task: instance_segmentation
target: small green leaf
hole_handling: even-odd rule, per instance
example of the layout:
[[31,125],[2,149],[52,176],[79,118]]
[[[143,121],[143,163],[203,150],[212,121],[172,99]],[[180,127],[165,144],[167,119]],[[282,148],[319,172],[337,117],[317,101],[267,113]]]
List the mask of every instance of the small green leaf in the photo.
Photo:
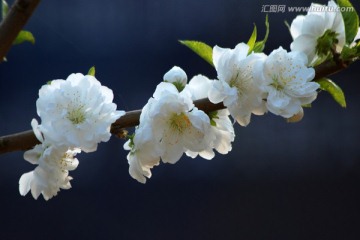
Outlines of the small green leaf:
[[208,115],[210,119],[210,123],[212,127],[213,126],[216,127],[217,125],[215,120],[213,119],[219,119],[218,115],[218,111],[212,111],[214,112],[209,112]]
[[247,43],[247,44],[249,47],[248,54],[250,54],[253,50],[256,42],[257,36],[257,29],[255,24],[254,27],[254,28],[251,36]]
[[2,0],[2,5],[1,3],[2,7],[2,19],[4,19],[8,12],[8,8],[9,10],[7,2],[4,0]]
[[94,76],[95,78],[95,66],[92,66],[89,70],[87,75]]
[[22,30],[18,35],[14,41],[13,44],[14,45],[20,44],[26,41],[31,42],[29,43],[35,44],[35,39],[32,33],[31,32]]
[[210,124],[211,126],[216,127],[217,126],[216,122],[212,119],[210,119]]
[[191,49],[193,51],[206,61],[213,66],[214,66],[212,58],[212,48],[208,45],[202,42],[196,41],[184,40],[180,40],[179,42],[184,45]]
[[345,61],[351,60],[356,57],[358,57],[359,52],[358,52],[359,50],[357,46],[356,46],[352,48],[347,47],[349,46],[344,46],[341,53],[341,59]]
[[355,9],[349,0],[337,0],[337,2],[340,8],[344,8],[344,11],[341,11],[344,20],[346,37],[346,41],[348,44],[352,43],[357,33],[359,26],[359,17]]
[[126,137],[129,141],[130,139],[129,146],[132,150],[135,146],[134,140],[135,134],[134,132],[133,134],[128,134]]
[[339,105],[344,108],[346,107],[346,103],[345,96],[341,88],[335,83],[331,80],[326,78],[322,78],[322,79],[316,81],[320,84],[320,89],[321,89],[328,92]]
[[266,31],[264,39],[261,41],[256,42],[253,50],[255,52],[262,52],[264,50],[265,46],[266,43],[268,38],[269,32],[269,28],[268,15],[266,15],[265,24],[266,28]]
[[284,23],[287,28],[288,28],[289,32],[290,32],[291,27],[289,23],[287,23],[289,22],[285,20]]

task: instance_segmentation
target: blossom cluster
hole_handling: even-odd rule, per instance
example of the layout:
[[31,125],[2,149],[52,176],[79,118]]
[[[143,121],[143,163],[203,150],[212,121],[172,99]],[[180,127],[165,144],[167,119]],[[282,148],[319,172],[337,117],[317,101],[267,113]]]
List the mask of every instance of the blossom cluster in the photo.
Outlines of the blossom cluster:
[[[233,49],[215,46],[212,51],[212,61],[217,73],[217,79],[211,80],[204,76],[200,75],[193,77],[187,84],[187,75],[180,67],[174,67],[164,75],[164,81],[158,85],[153,96],[143,108],[139,125],[130,139],[125,143],[124,148],[129,151],[127,158],[129,165],[129,172],[132,177],[142,183],[152,176],[151,169],[162,162],[167,163],[176,163],[184,153],[188,156],[193,157],[200,156],[206,159],[212,159],[214,155],[214,149],[223,154],[229,153],[235,134],[229,115],[241,126],[246,126],[250,123],[252,114],[261,115],[269,112],[287,119],[290,123],[301,120],[304,114],[303,106],[308,106],[316,99],[320,85],[314,81],[315,71],[313,67],[341,52],[345,44],[345,29],[343,17],[340,12],[315,12],[309,11],[306,16],[299,16],[291,23],[290,32],[293,38],[290,53],[281,47],[272,51],[269,55],[263,53],[255,52],[247,43],[240,43]],[[194,101],[202,98],[207,98],[214,104],[223,103],[225,110],[204,113],[194,105]],[[329,1],[328,6],[333,7],[337,6],[334,1]],[[359,39],[359,32],[354,40]]]
[[[140,119],[140,123],[133,137],[125,143],[124,149],[130,150],[127,158],[130,166],[130,175],[140,182],[145,183],[147,178],[151,177],[151,168],[158,165],[161,161],[165,163],[176,163],[184,153],[193,158],[199,155],[206,159],[212,159],[214,155],[214,149],[223,154],[229,153],[235,135],[233,126],[229,116],[230,114],[240,125],[245,126],[250,123],[251,113],[261,115],[268,111],[286,118],[290,118],[297,114],[302,113],[302,105],[311,103],[316,97],[319,84],[311,81],[315,75],[314,69],[307,66],[307,58],[305,54],[300,52],[288,52],[280,47],[268,56],[262,53],[249,53],[249,45],[240,42],[234,49],[226,49],[215,46],[213,50],[214,65],[219,79],[211,80],[204,76],[200,75],[194,77],[187,83],[187,75],[180,67],[174,67],[164,75],[164,81],[158,85],[153,95],[143,109]],[[205,113],[194,106],[194,100],[208,98],[213,103],[223,102],[226,109],[220,111]]]
[[57,195],[59,189],[67,189],[71,188],[69,171],[76,169],[79,163],[75,156],[82,151],[87,152],[91,152],[96,151],[98,143],[108,141],[110,137],[110,127],[112,123],[126,113],[125,112],[116,110],[116,104],[113,103],[113,91],[102,85],[94,76],[77,73],[78,74],[72,74],[65,80],[54,80],[43,86],[39,91],[39,97],[36,103],[37,107],[37,113],[41,120],[40,126],[34,118],[31,123],[34,133],[37,138],[41,143],[37,145],[32,149],[25,152],[23,157],[30,163],[38,165],[35,170],[22,175],[19,182],[20,195],[26,195],[30,190],[33,197],[37,199],[40,194],[47,200]]
[[[268,112],[294,122],[301,120],[304,114],[303,107],[309,105],[316,99],[320,85],[314,81],[315,71],[313,67],[341,53],[343,48],[353,46],[360,37],[360,30],[351,42],[347,43],[343,15],[338,12],[308,12],[306,16],[297,16],[289,27],[293,40],[288,51],[280,47],[267,54],[255,50],[251,43],[239,43],[233,49],[216,46],[212,49],[212,62],[218,75],[214,80],[202,75],[196,75],[188,81],[187,75],[182,68],[175,66],[167,72],[142,110],[139,123],[124,145],[124,149],[129,151],[127,158],[129,165],[129,175],[143,184],[151,177],[153,168],[162,162],[174,164],[184,155],[194,158],[198,156],[208,160],[214,158],[216,152],[223,154],[230,152],[235,138],[234,122],[244,127],[250,123],[252,114],[262,115]],[[98,143],[108,141],[110,137],[110,125],[126,113],[115,109],[112,90],[101,85],[95,77],[88,75],[72,74],[65,80],[54,80],[40,89],[37,104],[37,113],[41,120],[41,125],[34,119],[31,123],[34,132],[40,143],[24,154],[24,158],[31,163],[39,165],[34,170],[21,176],[19,188],[21,195],[26,195],[30,190],[35,200],[41,193],[46,200],[56,195],[60,189],[71,188],[69,172],[77,167],[79,162],[75,157],[80,152],[92,152],[96,150]],[[224,109],[206,112],[196,106],[197,101],[207,97],[212,104],[223,103]],[[328,6],[333,7],[337,6],[334,1],[329,1]],[[312,7],[319,6],[312,3]]]

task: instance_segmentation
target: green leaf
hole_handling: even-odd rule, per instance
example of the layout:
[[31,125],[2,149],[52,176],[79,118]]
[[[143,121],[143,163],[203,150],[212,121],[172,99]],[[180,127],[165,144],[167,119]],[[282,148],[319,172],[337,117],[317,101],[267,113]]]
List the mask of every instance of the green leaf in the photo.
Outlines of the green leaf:
[[216,127],[217,126],[216,122],[212,119],[210,119],[210,124],[211,126]]
[[344,108],[346,107],[346,103],[345,96],[341,88],[335,83],[331,80],[326,78],[322,78],[322,79],[316,81],[320,84],[320,89],[321,89],[328,92],[339,105]]
[[291,27],[289,23],[285,20],[284,23],[287,28],[288,28],[289,32],[290,32]]
[[132,150],[135,146],[134,140],[135,134],[135,133],[131,134],[132,135],[129,134],[125,137],[130,140],[129,145],[129,146]]
[[249,47],[248,54],[250,54],[253,50],[256,42],[257,36],[257,29],[255,24],[254,27],[254,28],[251,36],[247,43],[247,44]]
[[253,50],[255,52],[262,52],[264,50],[265,46],[266,43],[268,38],[269,32],[269,28],[268,15],[266,15],[265,23],[266,29],[266,33],[264,39],[261,41],[256,42]]
[[179,42],[184,45],[191,49],[193,51],[206,61],[213,66],[214,66],[212,58],[212,48],[208,45],[202,42],[196,41],[184,40],[180,40]]
[[95,78],[95,66],[92,66],[89,70],[87,75],[94,76]]
[[351,60],[356,57],[358,57],[358,52],[359,50],[357,46],[356,46],[352,48],[347,47],[349,46],[344,46],[341,53],[341,59],[345,61]]
[[2,19],[4,19],[8,12],[9,7],[8,6],[7,2],[4,0],[2,0],[2,5],[1,3],[2,7]]
[[337,2],[340,8],[344,8],[347,10],[341,11],[344,20],[346,37],[346,41],[348,44],[352,43],[357,33],[359,26],[359,17],[355,9],[352,5],[349,0],[337,0]]
[[35,39],[32,33],[31,32],[22,30],[18,35],[14,41],[13,44],[14,45],[20,44],[26,41],[31,42],[29,43],[35,44]]
[[216,127],[217,125],[215,120],[213,119],[219,119],[218,115],[218,111],[212,111],[214,112],[209,112],[208,115],[210,119],[210,123],[212,127],[213,126]]
[[338,41],[338,36],[339,34],[329,29],[327,29],[323,34],[323,35],[318,38],[317,39],[317,43],[316,48],[315,50],[317,55],[321,57],[329,56],[329,52],[330,54],[336,43],[337,45]]

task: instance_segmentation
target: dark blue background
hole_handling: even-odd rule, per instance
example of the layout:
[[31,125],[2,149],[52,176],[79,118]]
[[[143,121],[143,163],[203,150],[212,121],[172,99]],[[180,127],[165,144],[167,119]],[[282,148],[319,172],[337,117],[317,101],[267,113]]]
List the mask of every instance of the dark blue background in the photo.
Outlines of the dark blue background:
[[[304,120],[296,124],[288,124],[282,119],[271,114],[261,117],[253,117],[251,124],[245,128],[236,125],[236,139],[231,153],[225,156],[218,155],[212,160],[183,158],[175,165],[162,165],[153,169],[153,176],[145,186],[129,177],[126,153],[122,147],[124,140],[113,138],[107,143],[100,144],[98,152],[79,155],[80,165],[71,175],[73,189],[61,191],[58,196],[46,202],[41,198],[36,201],[29,195],[22,197],[18,192],[18,180],[23,173],[33,170],[34,166],[23,160],[22,151],[0,155],[0,239],[255,239],[359,239],[360,187],[360,124],[359,63],[355,63],[347,70],[332,77],[345,91],[348,105],[346,109],[339,107],[327,93],[322,92],[311,109],[306,109]],[[258,27],[260,39],[264,34],[265,13],[260,12],[263,4],[285,4],[289,6],[309,6],[311,1],[300,1],[180,0],[126,0],[112,1],[78,0],[66,1],[42,1],[26,27],[36,36],[36,45],[24,44],[13,47],[8,56],[8,62],[0,64],[0,136],[29,129],[31,119],[37,116],[35,103],[40,86],[52,79],[65,78],[72,72],[86,73],[91,66],[96,65],[96,76],[103,84],[113,89],[118,108],[128,111],[141,108],[145,104],[166,71],[175,65],[182,67],[190,77],[200,73],[215,79],[216,73],[213,68],[179,43],[177,39],[193,39],[232,48],[239,42],[248,40],[255,22]],[[286,18],[290,23],[296,13],[269,13],[270,34],[265,53],[280,46],[289,49],[291,38],[283,22]]]

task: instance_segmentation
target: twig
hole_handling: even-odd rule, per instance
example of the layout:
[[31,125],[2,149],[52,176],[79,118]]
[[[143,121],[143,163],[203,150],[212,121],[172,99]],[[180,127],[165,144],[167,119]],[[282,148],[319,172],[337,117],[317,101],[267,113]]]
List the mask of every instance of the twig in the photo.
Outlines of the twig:
[[37,144],[40,143],[35,136],[32,130],[22,132],[13,134],[1,137],[0,138],[0,154],[8,152],[23,150],[27,150],[31,148]]
[[18,34],[23,28],[37,6],[41,0],[16,0],[10,9],[4,20],[0,23],[0,62],[2,62],[4,58],[10,49],[14,41]]

